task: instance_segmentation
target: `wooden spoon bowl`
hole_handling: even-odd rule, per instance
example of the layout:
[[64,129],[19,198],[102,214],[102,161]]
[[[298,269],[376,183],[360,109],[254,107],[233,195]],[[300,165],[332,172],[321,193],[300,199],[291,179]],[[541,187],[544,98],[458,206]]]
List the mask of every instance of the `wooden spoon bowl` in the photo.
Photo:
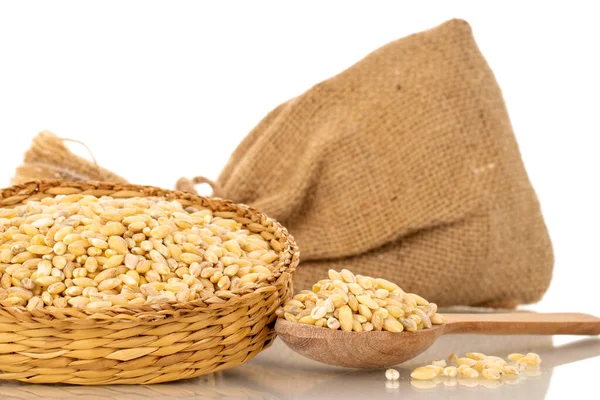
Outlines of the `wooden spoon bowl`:
[[[398,364],[415,357],[429,348],[443,332],[443,325],[435,326],[431,329],[422,330],[415,332],[406,332],[396,333],[384,331],[358,332],[348,332],[317,327],[310,325],[291,322],[284,319],[278,319],[276,326],[277,333],[287,346],[304,356],[326,364],[354,368],[374,368]],[[400,341],[398,335],[402,335]]]
[[425,351],[443,334],[462,333],[497,334],[567,334],[596,335],[600,334],[600,318],[585,314],[569,313],[546,314],[526,313],[508,313],[504,314],[447,314],[443,316],[447,323],[415,332],[406,332],[395,333],[384,331],[358,332],[348,332],[317,327],[310,325],[291,322],[284,319],[278,319],[275,328],[278,335],[286,345],[303,356],[326,364],[354,368],[379,368],[395,365],[411,359]]

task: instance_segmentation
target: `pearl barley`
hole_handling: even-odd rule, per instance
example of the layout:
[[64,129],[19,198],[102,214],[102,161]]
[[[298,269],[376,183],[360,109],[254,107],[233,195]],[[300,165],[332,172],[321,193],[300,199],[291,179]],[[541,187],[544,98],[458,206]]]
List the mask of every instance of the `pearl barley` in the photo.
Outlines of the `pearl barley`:
[[[417,368],[412,372],[411,377],[417,380],[436,380],[440,374],[447,379],[453,379],[454,377],[467,378],[469,382],[473,383],[477,386],[477,378],[482,378],[489,384],[490,381],[498,381],[502,378],[500,385],[488,385],[491,387],[499,387],[503,382],[510,383],[516,382],[515,378],[522,375],[529,376],[536,376],[540,374],[540,370],[535,368],[541,363],[541,359],[539,355],[535,353],[528,353],[525,355],[518,353],[512,353],[508,355],[508,359],[515,365],[510,365],[503,359],[499,357],[486,355],[482,353],[467,353],[465,357],[459,358],[455,353],[451,353],[446,363],[446,360],[436,360],[432,361],[433,365],[429,365]],[[446,364],[458,364],[458,367],[454,366],[440,367]],[[442,370],[441,374],[436,368],[442,369]],[[526,369],[533,366],[534,368]]]
[[[148,305],[160,310],[160,303],[186,302],[201,299],[211,302],[223,302],[237,292],[249,290],[269,277],[279,258],[277,243],[245,228],[234,212],[217,212],[198,206],[186,206],[179,202],[156,197],[115,198],[76,194],[44,198],[40,201],[32,200],[12,208],[0,208],[1,215],[7,215],[0,222],[0,301],[11,306],[23,306],[31,310],[46,307],[83,307],[99,309],[116,305]],[[315,317],[321,318],[326,310],[315,310]],[[345,278],[351,279],[347,272]]]
[[436,305],[415,294],[406,293],[397,285],[384,279],[354,274],[345,268],[340,271],[328,270],[328,279],[321,280],[313,285],[312,291],[303,290],[277,310],[277,315],[291,321],[350,332],[378,331],[401,332],[405,330],[410,332],[431,328],[433,324],[443,324],[443,318],[438,314]]
[[386,379],[389,380],[398,380],[400,375],[399,376],[399,372],[395,369],[387,369],[385,373]]

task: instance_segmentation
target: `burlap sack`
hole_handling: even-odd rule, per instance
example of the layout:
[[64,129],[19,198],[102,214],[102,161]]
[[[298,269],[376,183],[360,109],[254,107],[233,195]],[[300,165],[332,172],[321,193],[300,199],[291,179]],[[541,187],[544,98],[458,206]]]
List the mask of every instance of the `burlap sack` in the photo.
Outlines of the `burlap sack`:
[[[236,149],[218,179],[219,195],[257,208],[280,221],[296,237],[303,257],[294,279],[296,290],[308,288],[317,280],[326,276],[328,268],[348,268],[357,273],[386,278],[441,305],[477,305],[510,307],[539,300],[550,283],[553,261],[552,248],[536,196],[528,179],[500,91],[493,74],[475,43],[468,23],[454,19],[434,29],[403,38],[382,47],[337,76],[323,82],[270,112]],[[180,189],[193,190],[190,180],[177,183]]]

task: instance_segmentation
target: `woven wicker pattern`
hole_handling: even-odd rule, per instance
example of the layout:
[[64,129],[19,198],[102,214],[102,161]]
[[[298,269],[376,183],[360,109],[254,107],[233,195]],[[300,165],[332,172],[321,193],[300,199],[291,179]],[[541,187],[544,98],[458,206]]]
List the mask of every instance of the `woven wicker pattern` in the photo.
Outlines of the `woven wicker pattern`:
[[136,185],[90,182],[36,181],[0,190],[0,207],[11,207],[29,200],[64,194],[108,195],[118,198],[141,196],[159,196],[171,200],[177,200],[184,205],[196,204],[217,211],[235,211],[247,229],[254,232],[269,231],[283,247],[274,274],[258,283],[255,289],[236,290],[226,299],[206,298],[187,303],[161,304],[160,312],[147,305],[122,307],[116,306],[102,311],[51,307],[29,311],[22,307],[0,306],[0,379],[12,379],[35,383],[63,383],[89,385],[120,384],[149,384],[189,378],[233,367],[247,361],[271,344],[274,338],[273,326],[276,308],[292,293],[291,277],[299,261],[299,252],[294,240],[284,227],[251,207],[219,199],[207,198],[186,193]]

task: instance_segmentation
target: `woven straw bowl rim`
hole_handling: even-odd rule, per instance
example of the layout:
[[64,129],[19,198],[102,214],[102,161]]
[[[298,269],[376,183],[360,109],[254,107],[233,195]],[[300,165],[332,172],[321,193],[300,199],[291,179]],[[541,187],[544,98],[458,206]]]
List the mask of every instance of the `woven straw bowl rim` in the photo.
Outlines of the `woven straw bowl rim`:
[[[108,195],[116,198],[143,197],[163,197],[168,200],[176,200],[185,205],[190,204],[198,205],[222,212],[235,212],[242,218],[253,221],[245,227],[251,226],[251,231],[259,231],[269,228],[281,246],[278,263],[272,275],[258,282],[254,288],[233,291],[233,296],[213,296],[209,298],[204,297],[190,302],[178,303],[163,303],[159,305],[148,305],[114,306],[103,309],[45,307],[41,309],[28,310],[23,306],[6,305],[0,302],[0,309],[13,313],[30,315],[34,317],[58,317],[62,320],[95,319],[104,321],[115,318],[124,319],[153,319],[157,317],[163,318],[169,315],[182,316],[189,313],[209,312],[223,308],[230,308],[244,304],[247,298],[262,292],[271,292],[274,286],[286,285],[299,261],[299,249],[293,238],[281,224],[250,206],[218,198],[210,198],[189,193],[150,186],[117,183],[82,181],[36,180],[2,189],[0,189],[0,208],[10,208],[24,203],[29,200],[40,200],[46,197],[52,197],[62,194],[79,194],[99,196]],[[279,279],[282,275],[286,275],[285,279]]]

